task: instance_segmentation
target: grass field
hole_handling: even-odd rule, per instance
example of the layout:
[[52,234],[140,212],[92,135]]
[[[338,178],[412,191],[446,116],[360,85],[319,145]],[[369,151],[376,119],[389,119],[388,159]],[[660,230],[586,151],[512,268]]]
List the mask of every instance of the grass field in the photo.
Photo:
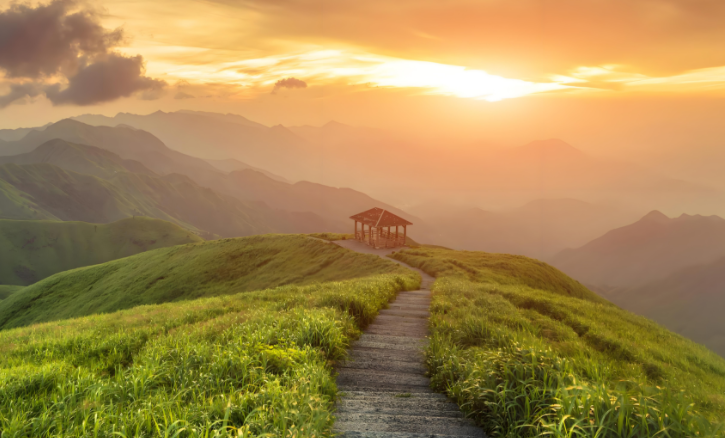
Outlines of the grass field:
[[725,361],[705,348],[667,330],[646,319],[622,310],[596,296],[581,285],[550,266],[527,257],[427,248],[397,252],[394,257],[438,277],[434,285],[431,323],[432,337],[427,353],[427,362],[435,387],[446,392],[493,437],[648,437],[653,436],[686,437],[725,436],[722,420],[725,416]]
[[[305,236],[267,236],[182,246],[175,252],[158,250],[123,259],[134,263],[105,271],[107,276],[128,268],[140,269],[140,282],[147,287],[146,263],[156,260],[155,269],[165,274],[169,291],[188,283],[190,291],[203,286],[203,281],[214,283],[199,294],[220,296],[160,304],[0,331],[0,428],[3,437],[199,437],[253,436],[316,437],[329,435],[336,392],[331,363],[343,357],[350,343],[399,290],[417,288],[421,282],[418,274],[376,257],[354,253]],[[264,281],[269,285],[286,284],[270,289],[244,292]],[[224,265],[228,271],[209,271],[204,262]],[[64,275],[74,276],[99,267],[77,269]],[[165,271],[169,259],[181,268]],[[344,272],[355,279],[336,281]],[[129,279],[116,293],[135,284]],[[247,279],[245,272],[257,272]],[[243,279],[235,283],[236,273]],[[202,275],[198,283],[191,280]]]
[[6,299],[7,298],[13,293],[23,288],[22,286],[8,285],[0,285],[0,300]]
[[336,245],[301,235],[264,235],[242,238],[218,240],[159,249],[102,264],[59,273],[19,291],[0,303],[0,329],[127,309],[135,306],[226,295],[291,284],[301,285],[363,277],[374,274],[403,272],[395,265],[374,256],[351,252]]
[[109,224],[94,224],[83,222],[37,221],[0,220],[0,257],[4,261],[0,266],[0,284],[28,285],[59,272],[84,266],[97,264],[137,254],[144,251],[188,243],[201,242],[201,238],[175,224],[157,219],[139,217],[125,219]]

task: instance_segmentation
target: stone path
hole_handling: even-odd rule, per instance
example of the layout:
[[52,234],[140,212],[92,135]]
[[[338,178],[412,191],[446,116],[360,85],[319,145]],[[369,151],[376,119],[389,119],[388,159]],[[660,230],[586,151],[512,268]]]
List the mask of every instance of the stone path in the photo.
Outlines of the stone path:
[[[431,298],[430,288],[435,278],[411,267],[421,274],[423,278],[421,290],[399,293],[395,301],[377,317],[351,349],[350,360],[338,366],[337,385],[343,396],[338,404],[335,428],[338,435],[348,438],[380,438],[387,437],[402,438],[435,437],[485,437],[483,431],[470,420],[465,418],[456,404],[448,400],[446,396],[432,391],[424,362],[423,350],[427,343],[429,309]],[[334,242],[355,251],[359,242],[349,241]],[[363,243],[360,252],[372,252]]]

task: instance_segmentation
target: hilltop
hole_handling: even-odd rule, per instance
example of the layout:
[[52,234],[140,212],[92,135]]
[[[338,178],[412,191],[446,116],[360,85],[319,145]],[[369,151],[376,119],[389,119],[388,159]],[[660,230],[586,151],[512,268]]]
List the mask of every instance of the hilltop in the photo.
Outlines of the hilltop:
[[402,268],[371,255],[357,254],[321,240],[301,235],[264,235],[234,239],[227,239],[162,248],[102,264],[59,273],[14,293],[0,304],[0,329],[132,308],[136,306],[225,295],[292,284],[303,285],[357,278],[375,274],[401,272]]
[[56,273],[84,266],[93,265],[155,249],[202,241],[202,239],[189,231],[169,222],[145,217],[123,219],[109,224],[95,224],[83,222],[35,221],[0,220],[0,258],[4,261],[0,266],[0,284],[11,285],[26,285],[31,284]]

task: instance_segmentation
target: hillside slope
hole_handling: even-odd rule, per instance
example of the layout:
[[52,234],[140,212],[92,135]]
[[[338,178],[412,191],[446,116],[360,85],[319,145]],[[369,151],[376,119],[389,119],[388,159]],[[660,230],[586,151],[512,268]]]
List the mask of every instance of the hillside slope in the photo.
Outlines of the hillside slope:
[[670,273],[688,266],[711,262],[725,255],[725,220],[717,216],[683,215],[676,218],[670,218],[657,211],[653,211],[633,224],[613,230],[579,248],[563,251],[551,259],[552,264],[576,279],[585,283],[597,286],[620,286],[633,287],[663,278]]
[[[0,331],[0,426],[3,436],[30,437],[66,436],[133,437],[330,437],[337,394],[333,364],[345,358],[347,349],[360,332],[399,291],[418,287],[420,275],[375,256],[355,254],[334,245],[301,236],[267,236],[176,247],[187,253],[185,261],[170,253],[172,263],[166,264],[157,249],[156,273],[168,276],[149,285],[148,270],[140,269],[143,287],[151,286],[151,293],[157,294],[163,281],[171,294],[176,286],[192,288],[198,284],[185,281],[200,274],[211,288],[202,291],[209,296],[219,292],[224,296],[138,307],[113,313],[77,318]],[[125,268],[116,263],[135,260],[135,256],[114,262],[64,273],[71,276],[116,264],[106,273],[138,293],[131,279],[120,275]],[[281,278],[288,271],[317,279],[334,278],[342,280],[304,285],[306,276]],[[55,298],[62,304],[84,291],[71,289]],[[264,269],[256,255],[273,258],[274,271]],[[288,286],[245,292],[250,288],[272,286],[286,281]],[[249,278],[249,272],[263,273],[263,277]],[[344,270],[356,278],[340,278]],[[176,262],[184,268],[172,269]],[[94,289],[101,296],[105,291]]]
[[30,221],[0,220],[0,258],[3,262],[0,266],[0,284],[19,285],[28,285],[59,272],[84,266],[93,265],[129,256],[148,250],[202,241],[202,239],[189,231],[169,222],[143,217],[125,219],[109,224],[94,224],[82,222]]
[[725,306],[725,257],[712,263],[688,267],[675,272],[664,278],[636,288],[621,288],[609,292],[606,296],[621,307],[654,320],[673,331],[705,345],[725,358],[725,320],[722,315],[722,310]]
[[370,255],[358,254],[321,240],[301,235],[265,235],[236,239],[227,239],[159,249],[103,264],[59,273],[15,293],[0,303],[0,329],[125,309],[141,305],[224,295],[291,284],[301,285],[355,278],[375,274],[404,272],[398,266]]
[[6,217],[4,211],[0,211],[0,218],[31,219],[35,215],[44,215],[50,219],[70,220],[97,223],[107,223],[133,216],[147,216],[173,222],[183,227],[225,237],[241,236],[273,232],[311,232],[326,228],[324,222],[315,215],[307,213],[296,213],[274,210],[263,204],[240,201],[200,186],[186,176],[174,174],[159,177],[140,173],[118,172],[109,180],[65,170],[50,164],[38,164],[26,165],[6,164],[0,166],[0,181],[13,187],[11,193],[19,206],[9,212],[15,216]]
[[433,287],[431,341],[427,351],[428,368],[434,385],[455,400],[492,436],[540,437],[601,436],[648,437],[666,433],[670,436],[722,436],[725,414],[725,360],[707,349],[644,318],[620,309],[596,296],[574,280],[548,265],[529,258],[476,252],[465,252],[424,247],[396,253],[393,257],[438,277]]

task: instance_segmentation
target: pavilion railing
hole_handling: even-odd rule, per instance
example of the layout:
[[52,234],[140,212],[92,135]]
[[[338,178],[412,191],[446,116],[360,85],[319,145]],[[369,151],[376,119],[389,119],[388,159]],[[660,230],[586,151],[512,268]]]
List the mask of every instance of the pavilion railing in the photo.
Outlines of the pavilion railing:
[[376,248],[393,248],[405,245],[405,238],[402,232],[397,234],[393,231],[389,232],[385,229],[378,230],[373,228],[372,233],[369,231],[357,231],[354,238]]

